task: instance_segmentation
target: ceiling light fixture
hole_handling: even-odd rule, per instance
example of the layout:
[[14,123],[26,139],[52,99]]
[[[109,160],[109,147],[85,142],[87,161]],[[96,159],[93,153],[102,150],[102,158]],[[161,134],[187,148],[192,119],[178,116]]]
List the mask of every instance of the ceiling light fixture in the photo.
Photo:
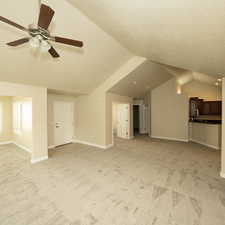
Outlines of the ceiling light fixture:
[[48,42],[49,41],[42,40],[41,43],[40,47],[42,52],[48,52],[50,50],[51,46]]
[[219,83],[217,82],[214,84],[217,86],[219,86]]
[[38,36],[30,38],[29,42],[32,49],[33,48],[38,48],[40,45],[40,41],[41,41],[39,37]]
[[220,78],[217,79],[218,82],[222,82],[222,79]]
[[182,94],[182,90],[180,86],[177,86],[177,94],[180,95]]
[[46,52],[49,51],[49,50],[51,47],[50,43],[46,40],[42,40],[44,39],[39,35],[38,36],[32,37],[29,42],[30,42],[30,44],[31,48],[35,49],[40,48],[40,49],[42,52]]

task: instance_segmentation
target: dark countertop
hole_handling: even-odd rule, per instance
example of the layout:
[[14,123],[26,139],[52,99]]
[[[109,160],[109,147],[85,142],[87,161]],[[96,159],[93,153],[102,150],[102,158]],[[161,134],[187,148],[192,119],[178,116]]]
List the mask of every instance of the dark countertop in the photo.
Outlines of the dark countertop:
[[201,119],[197,118],[189,121],[192,122],[201,123],[212,124],[222,124],[222,121],[220,120],[213,120]]

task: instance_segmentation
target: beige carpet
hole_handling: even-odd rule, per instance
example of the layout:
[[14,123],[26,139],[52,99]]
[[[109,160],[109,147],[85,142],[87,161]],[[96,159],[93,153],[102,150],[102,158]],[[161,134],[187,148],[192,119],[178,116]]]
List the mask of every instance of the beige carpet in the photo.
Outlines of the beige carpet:
[[0,146],[0,225],[225,225],[225,179],[219,178],[220,168],[220,152],[191,143],[182,143],[153,140],[146,137],[140,137],[135,140],[128,141],[124,140],[116,140],[116,146],[106,151],[78,144],[64,146],[50,152],[50,159],[40,164],[30,165],[27,153],[12,145]]

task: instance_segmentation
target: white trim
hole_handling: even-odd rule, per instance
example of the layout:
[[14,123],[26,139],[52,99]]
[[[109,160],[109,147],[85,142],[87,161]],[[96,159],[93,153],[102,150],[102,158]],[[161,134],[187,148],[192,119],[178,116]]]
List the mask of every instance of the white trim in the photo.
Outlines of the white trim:
[[38,163],[42,161],[48,160],[48,156],[43,156],[45,157],[41,157],[36,159],[31,159],[31,163],[34,164]]
[[28,148],[13,141],[12,143],[18,147],[30,153],[32,153],[32,151]]
[[188,139],[184,139],[174,138],[167,137],[155,136],[150,136],[149,134],[149,137],[157,139],[160,139],[173,141],[186,142],[188,142]]
[[9,141],[7,142],[0,142],[0,145],[4,145],[13,144],[20,148],[21,149],[22,149],[29,153],[32,153],[32,151],[28,148],[13,141]]
[[212,145],[208,144],[205,143],[197,140],[191,139],[189,140],[192,142],[197,143],[205,146],[211,148],[218,150],[219,150],[221,149],[217,146]]
[[6,145],[14,143],[11,141],[6,141],[8,142],[0,142],[0,145]]
[[54,145],[50,145],[52,146],[48,146],[48,149],[53,149],[57,147]]
[[222,173],[221,171],[220,176],[223,178],[225,178],[225,173]]
[[107,146],[105,146],[105,149],[109,149],[113,147],[114,145],[115,144],[111,144]]
[[90,146],[102,149],[108,149],[112,147],[113,145],[114,144],[107,145],[109,146],[104,145],[100,145],[88,142],[84,141],[77,140],[73,140],[73,143],[76,143]]

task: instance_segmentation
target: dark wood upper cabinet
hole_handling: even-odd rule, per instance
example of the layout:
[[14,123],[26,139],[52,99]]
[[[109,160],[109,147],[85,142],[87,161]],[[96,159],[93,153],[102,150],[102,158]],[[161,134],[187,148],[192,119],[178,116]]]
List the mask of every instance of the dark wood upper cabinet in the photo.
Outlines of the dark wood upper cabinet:
[[202,115],[221,115],[222,113],[222,102],[220,101],[207,101],[203,102],[203,110]]
[[208,102],[203,102],[202,109],[203,110],[199,113],[202,115],[211,115],[211,104]]
[[191,98],[190,101],[190,117],[195,117],[197,114],[196,110],[198,109],[199,113],[199,115],[221,115],[222,113],[222,101],[205,101],[196,97],[197,98]]

